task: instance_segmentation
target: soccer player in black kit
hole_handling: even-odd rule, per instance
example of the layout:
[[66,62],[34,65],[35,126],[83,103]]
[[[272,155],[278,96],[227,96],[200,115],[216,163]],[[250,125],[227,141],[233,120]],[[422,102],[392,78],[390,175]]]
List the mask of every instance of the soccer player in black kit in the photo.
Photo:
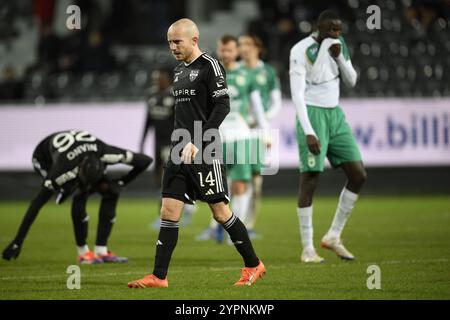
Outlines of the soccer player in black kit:
[[172,72],[165,69],[153,70],[152,77],[153,83],[146,97],[147,111],[143,134],[140,143],[140,152],[144,152],[144,144],[149,129],[153,127],[155,131],[155,148],[154,152],[155,164],[155,179],[159,185],[162,176],[163,168],[163,164],[168,160],[171,146],[171,135],[173,131],[174,121],[174,99],[172,91]]
[[[167,161],[170,156],[171,144],[171,136],[174,129],[174,114],[175,100],[173,95],[172,78],[173,80],[172,71],[162,68],[152,72],[152,87],[147,91],[146,100],[147,110],[143,133],[140,143],[140,152],[144,151],[144,145],[148,131],[152,127],[154,128],[155,136],[154,156],[155,160],[154,179],[156,185],[161,187],[161,182],[163,170],[163,166]],[[183,218],[183,226],[188,224],[195,208],[192,204],[184,207]],[[158,214],[157,220],[152,224],[152,228],[160,230],[160,218]]]
[[[20,226],[15,238],[3,252],[3,259],[8,260],[18,257],[24,240],[31,226],[41,209],[56,192],[56,203],[60,204],[74,193],[71,212],[78,254],[78,262],[82,264],[93,264],[107,262],[128,262],[127,258],[117,256],[107,249],[107,241],[113,227],[120,190],[148,167],[153,159],[141,153],[136,153],[106,144],[86,131],[74,130],[68,130],[52,134],[42,140],[33,152],[33,166],[35,170],[44,180],[38,194],[31,202]],[[101,197],[97,235],[94,252],[90,251],[86,242],[88,231],[88,216],[86,212],[86,205],[89,195],[96,192],[100,193]],[[106,175],[106,166],[120,163],[128,165],[133,168],[120,178],[112,179]]]
[[[224,226],[245,264],[240,279],[234,284],[238,286],[251,285],[266,272],[264,264],[258,259],[243,223],[230,210],[225,170],[221,162],[221,145],[218,128],[230,110],[224,69],[217,60],[201,52],[198,46],[199,32],[194,22],[188,19],[180,19],[171,25],[167,33],[170,50],[177,60],[181,62],[175,69],[174,78],[175,114],[175,129],[172,137],[173,145],[170,159],[165,166],[163,176],[161,226],[156,245],[156,252],[153,273],[142,278],[128,283],[130,288],[168,287],[167,273],[171,257],[178,238],[178,224],[185,203],[192,203],[196,200],[207,202],[215,219]],[[210,143],[204,143],[208,132],[215,137]],[[196,126],[200,126],[201,132],[199,138]],[[205,158],[210,153],[211,158]]]

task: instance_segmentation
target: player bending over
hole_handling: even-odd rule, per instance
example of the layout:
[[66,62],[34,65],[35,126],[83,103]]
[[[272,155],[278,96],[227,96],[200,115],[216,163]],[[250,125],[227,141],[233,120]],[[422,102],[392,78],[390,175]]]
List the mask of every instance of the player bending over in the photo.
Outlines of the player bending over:
[[347,47],[341,34],[341,21],[338,15],[332,11],[326,10],[318,18],[317,31],[293,46],[290,55],[290,80],[292,99],[295,105],[297,114],[297,138],[299,147],[300,167],[300,188],[297,211],[300,225],[300,231],[303,248],[301,261],[315,263],[324,261],[317,254],[313,245],[313,228],[312,224],[313,202],[313,197],[320,173],[324,171],[324,162],[326,157],[333,167],[341,167],[347,177],[347,181],[340,195],[338,206],[331,227],[322,239],[321,246],[334,251],[342,259],[353,260],[354,256],[342,245],[341,234],[366,179],[366,174],[358,147],[351,130],[339,105],[339,92],[340,78],[347,85],[351,87],[355,86],[357,75],[352,65]]
[[[221,162],[221,146],[218,128],[230,110],[225,71],[218,61],[201,52],[198,46],[199,32],[194,22],[188,19],[180,19],[170,26],[167,35],[171,52],[180,63],[175,69],[174,89],[175,103],[175,130],[172,136],[173,144],[170,159],[165,166],[163,176],[161,226],[157,241],[153,273],[142,278],[128,283],[130,288],[168,287],[167,273],[170,261],[177,242],[180,217],[185,203],[192,203],[197,199],[208,203],[214,217],[225,228],[244,262],[240,279],[234,284],[238,286],[251,285],[266,272],[264,264],[258,259],[248,235],[247,230],[241,220],[230,210],[225,169]],[[212,143],[199,145],[197,141],[206,140],[208,132],[216,135]],[[216,152],[211,151],[211,159],[205,159],[205,153],[213,145]],[[186,139],[175,139],[174,136],[181,133],[190,136]],[[199,125],[201,132],[196,132]]]
[[[43,206],[56,193],[56,204],[60,204],[74,193],[71,212],[78,254],[78,262],[82,264],[91,264],[107,262],[128,262],[127,258],[117,256],[107,249],[107,243],[115,220],[117,203],[119,198],[120,190],[148,167],[153,159],[141,153],[135,153],[106,144],[86,131],[70,130],[52,134],[40,142],[34,151],[32,160],[35,171],[41,175],[44,180],[40,190],[29,206],[16,236],[3,252],[3,258],[7,260],[18,257],[24,240],[32,224]],[[94,252],[90,251],[86,241],[88,233],[88,216],[86,212],[86,206],[89,196],[96,192],[100,193],[101,197],[97,235]],[[134,167],[133,169],[120,178],[114,180],[106,175],[106,166],[121,163]]]

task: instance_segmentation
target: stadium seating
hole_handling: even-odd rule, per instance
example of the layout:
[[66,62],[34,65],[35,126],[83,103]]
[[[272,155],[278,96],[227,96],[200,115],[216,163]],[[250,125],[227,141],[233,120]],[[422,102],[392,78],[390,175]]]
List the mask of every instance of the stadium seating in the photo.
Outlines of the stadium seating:
[[[441,17],[434,21],[426,36],[417,34],[417,30],[405,19],[403,3],[395,1],[376,1],[382,10],[382,30],[367,30],[366,21],[366,1],[348,1],[348,6],[352,12],[350,21],[346,21],[343,28],[352,59],[359,76],[359,81],[356,89],[349,89],[342,86],[342,97],[408,97],[435,97],[448,96],[450,92],[448,84],[450,80],[450,40],[448,36],[450,28],[449,21]],[[56,72],[38,64],[24,73],[25,94],[24,99],[28,101],[57,101],[125,100],[140,100],[151,81],[151,71],[162,66],[173,66],[175,62],[165,44],[150,46],[145,49],[129,46],[113,44],[112,53],[119,62],[112,69],[105,72],[80,71],[74,72],[66,71]],[[288,59],[270,56],[269,60],[278,70],[284,96],[289,97]],[[299,32],[295,36],[294,43],[308,34]],[[5,36],[10,42],[14,35],[14,31]],[[272,33],[269,37],[277,37],[276,33]],[[21,67],[26,69],[30,65]]]

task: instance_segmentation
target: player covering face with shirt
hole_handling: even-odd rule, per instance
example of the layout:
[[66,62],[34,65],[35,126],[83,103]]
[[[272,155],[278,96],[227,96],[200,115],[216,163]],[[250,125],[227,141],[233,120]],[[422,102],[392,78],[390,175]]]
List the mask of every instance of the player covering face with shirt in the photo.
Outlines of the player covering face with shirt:
[[[194,22],[188,19],[181,19],[172,24],[168,30],[167,36],[170,49],[175,58],[181,63],[174,70],[175,123],[172,137],[173,145],[170,159],[165,165],[163,176],[161,219],[161,226],[156,245],[156,252],[153,273],[127,284],[130,288],[168,287],[167,274],[170,260],[178,239],[178,224],[185,203],[194,203],[197,199],[208,203],[213,215],[217,222],[223,225],[244,261],[245,266],[242,270],[241,278],[234,284],[238,286],[251,285],[265,272],[265,267],[255,253],[244,224],[232,212],[228,204],[228,192],[225,169],[221,161],[221,145],[218,128],[230,110],[230,106],[224,69],[217,60],[201,52],[198,46],[199,32]],[[211,159],[203,156],[212,146],[215,151],[210,153]],[[188,141],[175,137],[189,135]],[[211,141],[206,138],[208,133],[214,137]],[[202,131],[199,137],[198,128]]]
[[313,202],[313,196],[320,175],[323,171],[326,157],[332,166],[342,168],[347,178],[347,182],[340,195],[338,206],[332,223],[329,230],[322,238],[321,246],[334,251],[341,259],[354,260],[354,255],[344,247],[341,238],[341,234],[366,179],[366,175],[357,143],[339,105],[340,81],[351,88],[356,85],[357,75],[352,65],[349,52],[341,33],[341,21],[338,15],[332,11],[327,10],[320,14],[317,25],[317,31],[299,42],[291,49],[290,58],[290,79],[292,99],[296,108],[297,116],[297,137],[299,149],[300,167],[300,188],[297,212],[300,224],[300,231],[303,248],[301,261],[307,263],[321,263],[324,259],[317,254],[313,244],[313,228],[312,224]]

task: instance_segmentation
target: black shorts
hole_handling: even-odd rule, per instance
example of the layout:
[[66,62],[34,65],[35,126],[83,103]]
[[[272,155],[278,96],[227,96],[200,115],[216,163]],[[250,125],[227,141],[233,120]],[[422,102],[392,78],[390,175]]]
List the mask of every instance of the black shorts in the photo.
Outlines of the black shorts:
[[218,160],[214,160],[212,164],[184,164],[176,165],[170,160],[165,164],[162,182],[162,198],[173,198],[189,204],[193,204],[198,200],[209,203],[229,202],[228,189],[225,168]]

